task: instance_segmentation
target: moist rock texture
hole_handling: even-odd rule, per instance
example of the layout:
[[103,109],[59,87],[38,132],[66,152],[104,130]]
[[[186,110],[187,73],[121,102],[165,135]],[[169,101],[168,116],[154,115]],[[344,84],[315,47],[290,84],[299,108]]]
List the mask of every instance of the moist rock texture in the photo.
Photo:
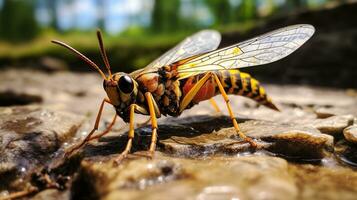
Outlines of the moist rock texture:
[[114,167],[109,163],[95,163],[83,162],[76,184],[85,184],[83,191],[77,186],[73,197],[83,197],[86,193],[86,189],[91,188],[94,196],[106,199],[200,199],[353,199],[357,191],[354,186],[357,182],[357,173],[350,169],[338,167],[334,168],[329,168],[306,164],[297,165],[289,164],[286,160],[276,157],[257,155],[233,157],[222,157],[216,156],[203,159],[172,158],[158,153],[156,159],[151,161],[141,158],[136,158],[118,167]]
[[[217,113],[208,102],[204,102],[183,113],[179,118],[161,117],[159,121],[157,150],[152,160],[147,159],[146,154],[151,138],[151,125],[138,125],[147,120],[145,116],[135,115],[137,126],[131,154],[118,165],[114,165],[114,161],[126,146],[128,126],[119,119],[111,132],[96,141],[91,141],[80,150],[67,157],[63,156],[64,152],[85,137],[92,128],[101,99],[105,94],[101,88],[102,82],[96,75],[61,72],[47,74],[39,72],[9,70],[0,74],[0,80],[7,80],[13,77],[21,77],[21,81],[11,84],[8,80],[0,83],[0,95],[12,93],[11,100],[1,104],[0,113],[0,199],[16,192],[26,192],[30,188],[36,188],[25,198],[32,199],[204,199],[353,199],[357,196],[357,177],[356,121],[357,97],[350,91],[300,86],[287,86],[267,85],[267,92],[282,112],[276,112],[260,106],[246,98],[230,96],[232,106],[242,132],[255,140],[259,147],[255,149],[238,137],[227,114],[225,104],[219,96],[215,97],[222,112]],[[99,130],[105,129],[114,113],[111,107],[104,109]],[[37,100],[18,103],[25,97],[36,97]]]
[[[240,199],[264,198],[279,199],[286,199],[286,197],[296,198],[298,195],[298,189],[294,183],[294,179],[288,174],[288,163],[284,160],[280,158],[257,156],[229,158],[221,157],[215,157],[195,160],[180,158],[172,158],[161,155],[157,155],[157,159],[150,161],[146,159],[136,159],[118,168],[114,168],[109,164],[95,164],[83,163],[83,174],[91,175],[93,181],[99,183],[95,180],[100,177],[104,182],[92,186],[99,195],[106,199],[116,199],[123,197],[130,199],[173,199]],[[136,190],[143,190],[140,194]],[[79,179],[84,177],[80,176],[78,181],[84,181]],[[108,187],[101,187],[104,185]]]
[[74,135],[81,124],[83,117],[71,113],[56,111],[38,106],[17,106],[13,107],[0,108],[0,142],[1,146],[0,153],[0,174],[1,180],[0,187],[5,188],[13,180],[20,177],[23,178],[30,173],[36,168],[45,165],[66,140]]
[[343,134],[344,132],[344,136],[348,141],[356,144],[357,142],[357,125],[353,125],[354,126],[347,127],[345,130],[344,128]]

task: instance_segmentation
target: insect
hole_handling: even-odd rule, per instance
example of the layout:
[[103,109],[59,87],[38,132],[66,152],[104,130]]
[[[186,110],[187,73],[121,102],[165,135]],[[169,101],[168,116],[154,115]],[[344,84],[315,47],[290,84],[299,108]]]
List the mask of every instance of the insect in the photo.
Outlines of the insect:
[[[99,138],[109,132],[115,123],[117,116],[121,117],[125,122],[129,123],[128,139],[125,150],[121,153],[117,160],[119,162],[129,154],[134,136],[134,114],[150,115],[152,131],[152,138],[148,153],[151,157],[155,150],[157,139],[157,119],[162,115],[179,116],[184,110],[188,109],[202,101],[209,100],[216,109],[217,105],[212,97],[219,94],[223,96],[231,119],[237,134],[245,141],[256,147],[257,143],[251,138],[246,136],[240,129],[232,110],[228,96],[229,94],[245,96],[254,100],[258,103],[274,110],[278,110],[258,81],[246,73],[240,72],[239,68],[261,65],[273,62],[283,58],[293,52],[305,43],[313,34],[315,30],[313,26],[305,24],[284,27],[240,43],[216,50],[221,40],[220,34],[213,30],[203,30],[189,37],[144,68],[128,74],[121,72],[112,74],[100,31],[98,29],[97,34],[101,55],[107,70],[108,76],[93,62],[75,49],[64,43],[56,40],[51,41],[68,49],[99,72],[103,79],[103,86],[108,98],[103,99],[99,109],[94,127],[83,141],[67,152],[70,154],[91,140]],[[98,128],[104,104],[110,104],[117,111],[109,126],[101,133],[93,135]]]

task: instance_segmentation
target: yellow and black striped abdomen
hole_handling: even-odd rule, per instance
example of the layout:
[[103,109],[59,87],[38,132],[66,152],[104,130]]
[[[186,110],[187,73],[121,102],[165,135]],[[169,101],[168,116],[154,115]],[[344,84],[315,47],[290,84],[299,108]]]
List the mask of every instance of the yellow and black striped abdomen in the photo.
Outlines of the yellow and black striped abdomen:
[[[217,71],[216,73],[220,80],[227,94],[231,94],[244,96],[252,99],[256,101],[260,104],[266,106],[270,108],[278,111],[278,109],[267,95],[264,88],[260,85],[259,81],[258,81],[250,76],[249,74],[241,72],[238,70],[225,70],[223,71]],[[215,91],[219,92],[218,90]]]

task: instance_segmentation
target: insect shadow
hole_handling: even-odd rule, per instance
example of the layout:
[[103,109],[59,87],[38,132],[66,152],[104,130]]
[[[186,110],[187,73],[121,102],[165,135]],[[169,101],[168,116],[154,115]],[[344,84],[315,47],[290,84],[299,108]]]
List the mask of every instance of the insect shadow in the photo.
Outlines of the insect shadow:
[[[230,117],[222,115],[220,116],[199,115],[195,116],[179,118],[167,118],[159,123],[158,130],[158,144],[159,150],[163,150],[160,147],[160,140],[164,140],[169,138],[173,136],[185,137],[189,138],[199,136],[199,135],[212,133],[214,131],[218,131],[224,128],[232,127]],[[87,144],[83,151],[85,157],[106,156],[120,153],[125,147],[128,138],[127,137],[128,132],[126,131],[121,134],[117,136],[108,136],[100,138],[98,142],[92,143]],[[132,151],[133,152],[146,150],[150,144],[151,138],[151,125],[147,125],[142,127],[135,129],[135,135],[133,143],[134,143]],[[241,123],[251,119],[245,118],[239,118],[237,122]]]

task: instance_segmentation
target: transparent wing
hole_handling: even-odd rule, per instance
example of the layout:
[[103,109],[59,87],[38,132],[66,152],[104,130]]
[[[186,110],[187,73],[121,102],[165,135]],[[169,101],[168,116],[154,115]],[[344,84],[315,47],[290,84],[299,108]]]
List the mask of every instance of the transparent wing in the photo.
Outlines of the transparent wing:
[[313,26],[304,24],[300,25],[296,25],[290,26],[273,31],[249,40],[211,52],[205,54],[192,59],[179,66],[177,71],[180,73],[180,77],[185,77],[206,71],[215,70],[233,69],[259,65],[270,63],[276,61],[285,57],[293,52],[306,42],[313,34],[315,30]]
[[176,46],[168,51],[160,57],[158,58],[146,67],[151,68],[161,67],[186,58],[214,50],[217,48],[221,40],[221,36],[217,31],[211,30],[202,30],[189,37],[188,37]]
[[147,72],[152,70],[153,71],[157,70],[157,68],[161,67],[192,56],[197,55],[211,51],[217,49],[218,45],[219,45],[221,40],[221,36],[219,32],[212,30],[203,30],[198,32],[191,36],[186,38],[181,42],[177,45],[155,60],[146,67],[138,71],[137,73]]

